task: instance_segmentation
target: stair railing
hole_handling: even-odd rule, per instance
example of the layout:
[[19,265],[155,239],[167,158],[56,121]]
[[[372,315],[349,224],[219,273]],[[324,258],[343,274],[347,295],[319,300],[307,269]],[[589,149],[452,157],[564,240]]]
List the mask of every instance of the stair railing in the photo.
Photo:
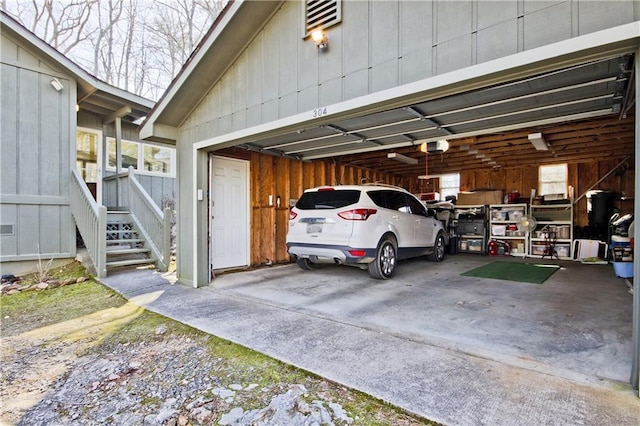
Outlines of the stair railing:
[[107,209],[95,201],[86,184],[76,169],[72,170],[72,176],[70,188],[70,203],[71,211],[83,241],[96,270],[96,274],[100,278],[106,277],[106,237]]
[[131,166],[128,171],[128,181],[129,211],[132,219],[149,245],[154,257],[159,262],[157,266],[159,270],[164,271],[168,269],[170,261],[170,253],[171,209],[166,208],[162,211],[144,189],[137,179],[134,170]]

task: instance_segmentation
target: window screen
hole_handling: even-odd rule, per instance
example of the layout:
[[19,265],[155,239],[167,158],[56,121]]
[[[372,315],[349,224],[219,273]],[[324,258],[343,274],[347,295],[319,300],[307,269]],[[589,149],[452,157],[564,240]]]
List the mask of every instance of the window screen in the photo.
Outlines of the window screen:
[[540,195],[557,194],[562,194],[566,198],[567,186],[567,164],[559,164],[555,165],[547,165],[539,167],[539,187]]
[[440,190],[441,200],[445,200],[447,196],[457,196],[459,192],[460,184],[460,176],[459,172],[454,174],[448,174],[440,176]]

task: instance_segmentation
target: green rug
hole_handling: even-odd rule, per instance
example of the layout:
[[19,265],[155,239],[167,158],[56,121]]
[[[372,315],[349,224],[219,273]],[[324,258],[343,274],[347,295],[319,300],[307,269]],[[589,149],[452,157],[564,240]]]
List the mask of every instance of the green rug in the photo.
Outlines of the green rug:
[[497,279],[531,283],[537,284],[541,284],[556,271],[560,269],[558,265],[526,263],[499,261],[496,261],[460,274],[466,276]]

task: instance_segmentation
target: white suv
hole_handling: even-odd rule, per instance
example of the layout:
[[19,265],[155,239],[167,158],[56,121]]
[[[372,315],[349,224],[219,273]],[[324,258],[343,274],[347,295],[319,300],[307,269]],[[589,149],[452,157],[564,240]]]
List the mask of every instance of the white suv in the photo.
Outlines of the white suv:
[[302,269],[311,270],[321,263],[332,263],[350,265],[368,269],[372,277],[386,280],[394,275],[397,260],[425,255],[438,262],[444,258],[448,237],[442,224],[423,203],[403,188],[381,185],[364,185],[359,186],[334,186],[320,187],[306,190],[290,212],[289,228],[286,241],[289,254],[293,256]]

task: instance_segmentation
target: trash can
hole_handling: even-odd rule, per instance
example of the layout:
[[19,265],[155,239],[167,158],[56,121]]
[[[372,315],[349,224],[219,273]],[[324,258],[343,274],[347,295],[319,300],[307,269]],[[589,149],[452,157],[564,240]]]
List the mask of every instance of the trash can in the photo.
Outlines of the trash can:
[[450,237],[448,249],[448,253],[452,255],[458,253],[458,246],[459,242],[457,236],[453,236],[451,237]]

